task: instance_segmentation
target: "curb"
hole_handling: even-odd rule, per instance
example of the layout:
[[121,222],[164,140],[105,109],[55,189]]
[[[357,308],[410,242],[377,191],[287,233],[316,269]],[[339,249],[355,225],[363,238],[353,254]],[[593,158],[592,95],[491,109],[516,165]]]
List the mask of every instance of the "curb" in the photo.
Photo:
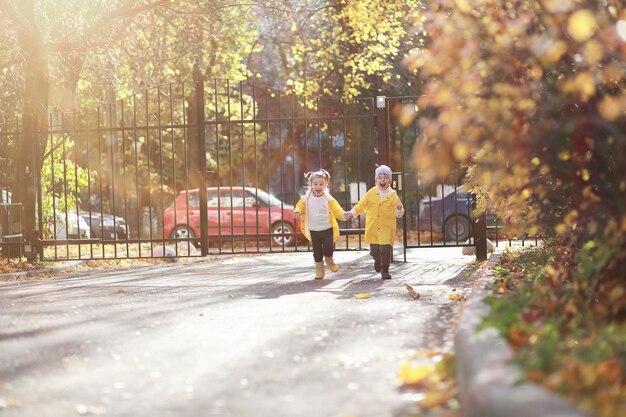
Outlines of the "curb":
[[478,326],[489,312],[490,308],[483,300],[492,293],[487,285],[495,281],[493,268],[500,259],[500,254],[492,254],[486,267],[475,276],[470,296],[463,309],[454,343],[457,360],[457,374],[460,392],[461,410],[461,417],[589,417],[566,400],[549,392],[539,385],[525,381],[520,382],[521,373],[513,361],[514,355],[507,342],[501,337],[496,329],[492,327],[477,331]]
[[[56,274],[65,272],[72,268],[83,264],[91,260],[89,259],[66,261],[60,265],[25,271],[0,274],[0,282],[9,282],[14,281],[20,278],[34,277],[45,274]],[[177,265],[181,258],[167,257],[157,258],[163,260],[163,263],[157,265],[159,267]],[[130,271],[154,267],[155,265],[144,264],[146,265],[132,265],[117,269],[119,270]],[[193,258],[194,262],[209,259],[208,257],[204,258]],[[96,262],[100,260],[96,258]]]
[[0,282],[6,282],[15,280],[21,278],[32,277],[45,274],[52,274],[62,272],[79,265],[83,264],[86,260],[79,260],[75,261],[67,261],[60,265],[25,271],[0,274]]

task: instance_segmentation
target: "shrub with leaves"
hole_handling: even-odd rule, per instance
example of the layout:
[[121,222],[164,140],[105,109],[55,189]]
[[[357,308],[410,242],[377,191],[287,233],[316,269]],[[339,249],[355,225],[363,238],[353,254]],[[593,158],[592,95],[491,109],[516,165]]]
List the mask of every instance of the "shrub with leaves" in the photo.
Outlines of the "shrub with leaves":
[[[576,299],[584,299],[583,307],[611,299],[622,301],[626,263],[626,165],[622,162],[626,157],[626,12],[622,1],[561,0],[523,1],[481,0],[443,0],[431,4],[425,24],[430,40],[426,49],[415,51],[406,62],[427,81],[425,95],[417,104],[434,116],[422,118],[421,125],[426,134],[416,143],[414,163],[421,172],[432,172],[431,179],[449,174],[443,168],[459,162],[469,166],[469,181],[488,195],[502,217],[525,223],[527,232],[559,240],[559,250],[548,270],[553,285],[571,281],[577,254],[588,241],[604,242],[585,251],[594,257],[594,270],[582,275],[572,284]],[[598,313],[623,318],[623,308],[606,308]]]
[[561,250],[552,244],[542,248],[527,250],[519,254],[507,253],[495,269],[497,280],[494,284],[494,295],[487,299],[492,310],[481,326],[492,326],[498,329],[517,353],[516,357],[528,379],[569,397],[581,407],[597,417],[611,417],[626,414],[626,323],[622,321],[601,321],[598,317],[606,317],[607,311],[599,314],[594,310],[601,308],[610,310],[623,307],[624,301],[608,300],[590,305],[571,297],[571,290],[577,286],[579,281],[596,280],[598,266],[607,264],[599,258],[611,254],[610,248],[589,244],[579,254],[578,266],[573,273],[574,278],[570,284],[555,286],[550,272],[555,254]]

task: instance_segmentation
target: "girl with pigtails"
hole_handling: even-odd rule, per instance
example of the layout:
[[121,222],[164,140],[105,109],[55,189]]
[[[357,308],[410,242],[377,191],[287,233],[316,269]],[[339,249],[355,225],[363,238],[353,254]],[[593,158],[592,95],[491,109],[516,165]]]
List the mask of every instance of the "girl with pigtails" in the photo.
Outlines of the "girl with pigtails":
[[294,218],[301,219],[301,231],[312,244],[315,266],[315,279],[323,279],[325,275],[324,261],[331,272],[338,272],[338,267],[333,258],[334,250],[334,243],[339,237],[339,227],[336,219],[343,220],[345,213],[341,206],[329,193],[330,174],[324,168],[320,170],[306,173],[305,177],[307,182],[306,194],[298,201],[293,214]]

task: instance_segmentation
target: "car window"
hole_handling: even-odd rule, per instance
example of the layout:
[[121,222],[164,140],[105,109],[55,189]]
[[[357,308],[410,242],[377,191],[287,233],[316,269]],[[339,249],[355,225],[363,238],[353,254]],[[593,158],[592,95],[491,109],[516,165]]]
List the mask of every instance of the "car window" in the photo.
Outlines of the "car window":
[[[220,190],[219,199],[217,191],[207,191],[207,207],[212,208],[232,208],[245,207],[247,208],[255,206],[256,198],[253,194],[246,192],[244,197],[244,190],[232,190],[226,189],[224,190]],[[189,194],[189,208],[199,208],[199,197],[197,193]],[[281,204],[279,200],[277,204]],[[182,199],[184,205],[184,198],[183,200]],[[260,199],[262,199],[260,194]]]
[[219,206],[218,197],[218,193],[215,191],[208,191],[207,194],[207,207],[215,207],[215,208]]
[[258,189],[252,189],[250,192],[254,195],[258,194],[259,202],[261,204],[265,206],[281,206],[282,204],[281,200],[280,200],[274,196],[262,190]]
[[221,190],[220,195],[221,203],[223,207],[231,207],[235,208],[239,207],[243,207],[244,203],[243,192],[242,190]]
[[[188,194],[188,206],[191,208],[198,208],[199,206],[199,195],[196,193],[192,193]],[[185,201],[183,197],[183,207],[184,205],[184,201]]]

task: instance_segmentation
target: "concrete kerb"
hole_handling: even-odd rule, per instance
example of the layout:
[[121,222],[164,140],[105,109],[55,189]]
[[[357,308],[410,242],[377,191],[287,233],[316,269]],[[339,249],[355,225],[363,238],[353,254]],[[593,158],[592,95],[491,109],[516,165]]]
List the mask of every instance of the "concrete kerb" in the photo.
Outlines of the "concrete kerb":
[[[23,278],[35,277],[48,274],[58,274],[70,271],[71,269],[84,264],[90,260],[75,260],[73,261],[66,261],[59,265],[41,268],[32,270],[0,274],[0,282],[14,281]],[[126,266],[122,268],[118,270],[130,271],[156,267],[166,267],[175,264],[180,258],[164,257],[163,259],[165,263],[154,265],[144,265]],[[203,258],[196,258],[199,260]],[[101,259],[97,259],[96,262]]]
[[520,380],[520,372],[513,360],[514,355],[507,343],[493,327],[477,331],[478,326],[489,312],[490,307],[483,300],[492,293],[487,286],[495,281],[493,268],[500,258],[500,253],[493,253],[485,268],[478,273],[473,282],[470,296],[461,313],[461,317],[455,340],[455,349],[457,360],[457,373],[460,391],[461,409],[461,417],[590,417],[565,400],[551,393],[536,384]]
[[0,282],[12,281],[21,278],[33,277],[41,275],[50,274],[55,274],[66,271],[77,266],[82,264],[86,262],[85,260],[79,260],[75,261],[69,261],[65,262],[60,265],[51,266],[33,270],[16,272],[0,274]]

